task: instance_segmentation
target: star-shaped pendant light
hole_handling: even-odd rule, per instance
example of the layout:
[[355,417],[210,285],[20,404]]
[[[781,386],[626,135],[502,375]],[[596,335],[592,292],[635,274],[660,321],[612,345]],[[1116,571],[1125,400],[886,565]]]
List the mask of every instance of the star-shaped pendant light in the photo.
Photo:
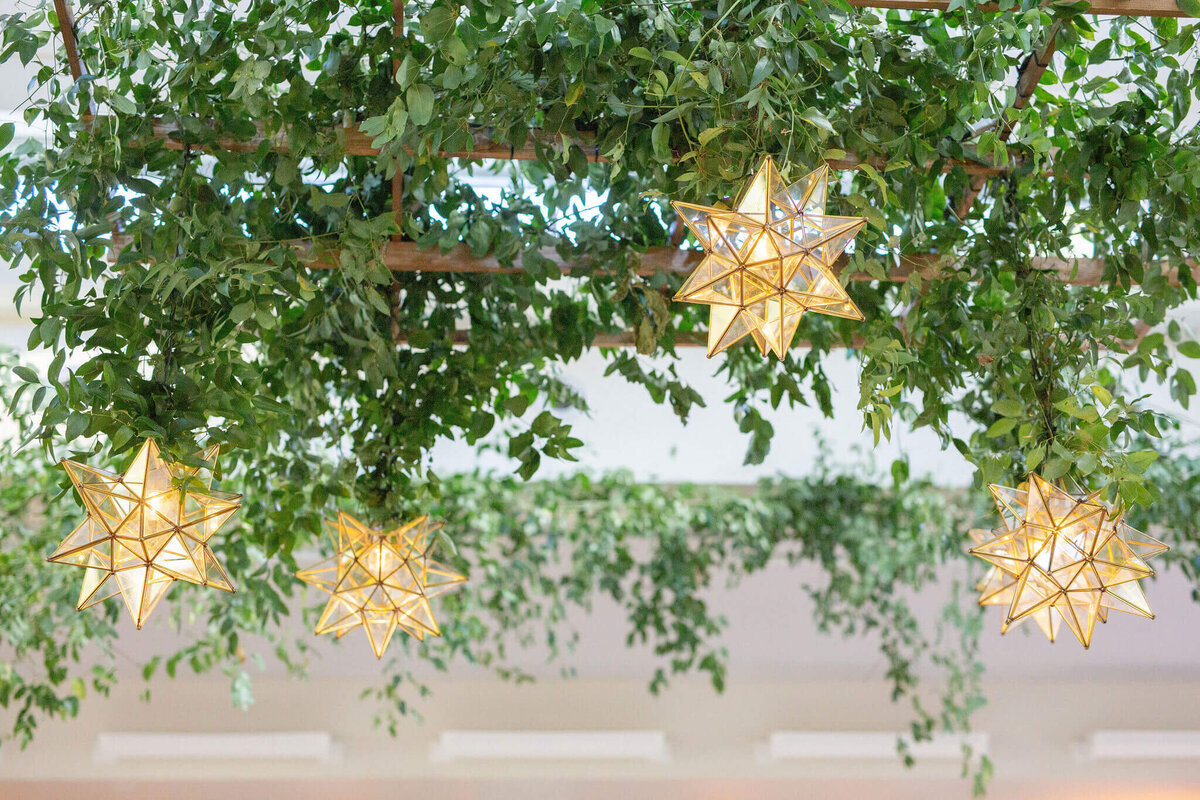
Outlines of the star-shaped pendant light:
[[[78,607],[82,610],[120,593],[138,630],[176,579],[231,592],[235,590],[207,543],[240,506],[241,495],[212,491],[212,470],[164,463],[155,442],[148,438],[123,476],[65,459],[62,463],[87,508],[87,517],[48,558],[52,562],[74,565],[86,569]],[[194,479],[203,482],[204,493],[173,485],[173,479]],[[215,445],[199,456],[214,467],[218,449]]]
[[994,485],[989,486],[1004,525],[992,531],[970,531],[976,545],[969,551],[994,566],[979,585],[981,605],[1002,605],[1008,608],[1002,631],[1031,618],[1053,643],[1061,624],[1065,624],[1087,649],[1097,621],[1104,622],[1110,609],[1154,618],[1138,580],[1155,574],[1146,560],[1167,550],[1166,545],[1126,525],[1122,510],[1115,510],[1098,500],[1098,492],[1082,496],[1072,495],[1034,474],[1025,486],[1016,489]]
[[375,530],[340,511],[337,520],[326,523],[337,548],[336,554],[299,573],[299,579],[332,594],[315,629],[317,634],[332,633],[338,638],[360,626],[364,628],[377,658],[381,658],[395,630],[400,628],[422,641],[426,635],[440,636],[440,630],[432,614],[429,599],[468,580],[428,557],[431,535],[441,528],[441,523],[431,524],[426,514],[391,531]]
[[710,322],[707,352],[709,358],[750,334],[765,357],[768,349],[782,359],[806,310],[862,321],[863,316],[832,272],[836,260],[866,223],[864,218],[825,215],[827,168],[823,166],[791,186],[784,186],[771,158],[767,157],[731,211],[673,201],[674,208],[705,249],[705,256],[675,296],[675,300],[710,305]]

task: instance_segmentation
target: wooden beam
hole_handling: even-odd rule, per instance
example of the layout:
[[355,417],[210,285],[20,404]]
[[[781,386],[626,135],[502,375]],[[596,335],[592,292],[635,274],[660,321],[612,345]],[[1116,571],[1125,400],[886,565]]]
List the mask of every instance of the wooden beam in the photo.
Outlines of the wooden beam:
[[[472,128],[473,143],[469,149],[437,152],[439,157],[479,160],[501,160],[532,161],[538,158],[537,142],[546,148],[561,145],[561,137],[538,129],[530,131],[526,144],[516,147],[493,140],[490,130],[480,125]],[[269,141],[271,150],[285,153],[291,151],[289,138],[283,131],[268,137],[259,123],[256,134],[248,139],[237,139],[225,136],[218,137],[214,143],[218,149],[233,152],[256,152],[264,141]],[[370,138],[355,126],[345,126],[334,131],[343,154],[349,156],[378,157],[380,149],[372,146]],[[941,172],[950,172],[959,167],[972,176],[994,177],[1009,173],[1009,166],[997,166],[972,159],[942,159],[940,166]],[[154,138],[161,140],[168,149],[182,150],[188,145],[194,150],[204,148],[204,143],[186,140],[176,124],[156,120],[151,124]],[[878,157],[864,159],[849,153],[845,158],[826,160],[826,164],[832,169],[853,170],[866,163],[880,171],[889,167],[886,159]],[[593,162],[607,162],[607,158],[597,150],[593,138],[582,134],[568,137],[568,141],[580,147]],[[84,124],[92,125],[103,118],[87,117]],[[930,169],[935,164],[931,161],[923,168]]]
[[[597,334],[587,346],[593,348],[623,348],[636,346],[636,338],[632,331],[613,334]],[[707,347],[707,335],[699,332],[676,330],[674,336],[674,347]],[[865,344],[865,339],[860,335],[854,334],[849,344],[839,338],[829,344],[832,349],[861,349]],[[467,346],[470,342],[470,330],[460,329],[453,332],[452,343],[456,346]],[[811,343],[804,340],[797,340],[792,343],[793,348],[811,348]],[[398,344],[407,344],[407,336],[402,334],[394,340]],[[747,337],[746,342],[752,341]]]
[[[1056,22],[1050,29],[1045,44],[1027,56],[1018,72],[1015,97],[1010,107],[1013,110],[1019,110],[1027,106],[1037,86],[1051,62],[1056,46],[1056,36],[1061,26],[1061,22]],[[974,175],[954,210],[960,220],[965,217],[990,176],[982,175]],[[997,138],[1002,142],[1007,142],[1013,131],[1016,121],[1003,112],[997,121]]]
[[[388,269],[398,273],[421,272],[472,275],[489,275],[518,274],[525,271],[518,260],[512,267],[503,266],[494,255],[475,257],[467,245],[459,244],[446,253],[437,248],[422,250],[413,242],[393,239],[383,243],[382,258]],[[1035,269],[1052,272],[1067,285],[1093,286],[1101,284],[1106,266],[1105,259],[1044,257],[1032,260]],[[702,251],[659,246],[643,252],[635,273],[645,277],[663,274],[688,275],[702,259]],[[930,253],[913,253],[901,257],[900,264],[889,267],[882,281],[902,282],[915,272],[926,279],[935,278],[954,261],[947,256]],[[308,267],[315,270],[338,269],[340,264],[338,249],[315,247],[311,240],[296,240],[290,245],[300,251]],[[555,264],[565,277],[590,267],[589,259],[562,259],[553,248],[543,248],[540,255]],[[128,235],[115,234],[110,238],[109,260],[115,262],[121,252],[134,244]],[[881,280],[865,272],[851,272],[840,276],[844,282]],[[1158,262],[1168,274],[1168,285],[1179,286],[1177,273],[1170,270],[1170,263]],[[1200,283],[1200,262],[1189,258],[1186,263],[1196,281]],[[834,271],[840,273],[848,267],[849,259],[844,253],[834,265]],[[616,270],[600,267],[589,270],[586,274],[602,276],[615,274]]]
[[[489,129],[479,126],[472,126],[472,145],[468,150],[439,151],[438,156],[446,158],[466,158],[486,160],[534,160],[538,158],[535,141],[549,147],[562,141],[559,136],[538,130],[531,131],[526,143],[520,147],[494,141]],[[261,123],[256,123],[257,133],[246,140],[223,136],[218,137],[215,143],[217,148],[233,152],[256,152],[264,141],[269,141],[271,150],[285,153],[291,151],[289,139],[285,132],[278,132],[268,137]],[[372,145],[372,138],[364,133],[356,126],[344,126],[331,131],[337,138],[343,155],[377,157],[381,149]],[[168,149],[182,150],[188,143],[194,148],[201,146],[200,142],[186,142],[178,125],[155,119],[152,124],[153,137],[163,141]],[[582,148],[592,161],[606,161],[605,157],[595,153],[595,143],[589,136],[575,135],[568,140]],[[98,120],[87,120],[92,123]]]
[[[439,249],[422,250],[413,242],[392,240],[385,245],[383,261],[391,271],[475,274],[516,274],[524,271],[518,262],[511,267],[502,266],[494,256],[474,257],[467,245],[458,245],[446,254]],[[1095,286],[1102,282],[1106,264],[1103,258],[1034,258],[1034,269],[1052,272],[1069,285]],[[698,265],[703,255],[702,251],[662,247],[645,250],[635,273],[642,276],[665,274],[687,275]],[[900,263],[889,268],[882,280],[901,283],[915,272],[927,280],[937,277],[945,267],[953,263],[949,257],[930,253],[914,253],[901,257]],[[589,266],[587,261],[564,260],[551,248],[543,248],[540,255],[556,264],[565,276]],[[315,254],[309,266],[315,269],[337,268],[338,262],[336,251]],[[843,282],[881,280],[865,272],[852,272],[840,275]],[[834,265],[834,271],[840,273],[849,265],[849,259],[844,253]],[[1194,259],[1187,262],[1196,280],[1200,283],[1200,269]],[[587,273],[591,275],[609,275],[616,271],[600,268]],[[1178,286],[1178,274],[1170,273],[1169,285]]]
[[78,81],[83,73],[81,62],[78,52],[78,48],[73,11],[66,0],[54,0],[55,13],[57,18],[59,31],[62,37],[70,72],[74,80]]
[[[388,269],[394,272],[420,272],[495,275],[521,273],[525,271],[518,261],[512,266],[503,266],[493,254],[476,258],[466,244],[458,244],[447,253],[435,248],[422,251],[414,242],[393,239],[384,244],[382,258]],[[661,247],[650,249],[642,253],[635,273],[642,276],[665,274],[687,275],[698,265],[703,255],[703,251]],[[948,259],[937,254],[916,253],[901,258],[901,263],[888,271],[884,280],[899,282],[916,272],[928,277],[936,276]],[[340,263],[337,250],[313,249],[298,241],[297,246],[312,255],[307,265],[313,269],[337,269]],[[564,276],[587,269],[591,263],[589,259],[565,260],[552,248],[541,248],[542,257],[554,263]],[[879,280],[864,272],[856,272],[842,277],[846,280],[860,281]],[[588,275],[612,275],[617,271],[602,267],[586,271]],[[835,264],[834,269],[840,272],[848,266],[849,259],[844,253]]]
[[[1094,0],[1086,13],[1098,15],[1130,16],[1139,17],[1188,17],[1192,16],[1179,7],[1174,0]],[[951,0],[848,0],[849,5],[860,8],[873,8],[907,10],[915,11],[922,10],[947,11]],[[999,8],[995,3],[983,4],[984,11],[998,12]],[[974,0],[965,0],[970,5]]]
[[[385,245],[384,260],[390,270],[397,272],[424,272],[475,275],[515,274],[523,271],[520,266],[504,267],[492,256],[473,257],[466,245],[458,245],[449,253],[434,250],[422,251],[412,242],[393,240]],[[1034,258],[1034,268],[1056,273],[1060,280],[1070,285],[1099,285],[1106,265],[1102,258]],[[686,275],[698,264],[702,254],[698,251],[664,247],[644,252],[636,274],[647,276],[663,274]],[[935,254],[913,254],[902,258],[901,263],[886,274],[886,281],[902,281],[915,272],[932,279],[950,262],[948,258]],[[298,242],[294,246],[313,255],[308,267],[315,269],[336,269],[339,263],[336,250],[315,251],[309,242]],[[589,346],[601,348],[637,346],[634,332],[614,334],[597,334]],[[676,347],[707,346],[705,334],[676,330],[674,343]],[[556,263],[564,275],[580,267],[580,263],[565,262],[550,248],[541,251],[544,257]],[[108,258],[115,261],[118,251],[132,244],[128,237],[115,234]],[[866,344],[862,336],[854,335],[849,344],[839,339],[831,344],[832,348],[860,349]],[[842,282],[878,280],[865,273],[856,272],[841,275]],[[467,346],[471,332],[458,329],[453,336],[453,345]],[[407,344],[407,337],[393,319],[392,336],[396,344]],[[1195,280],[1200,283],[1200,263],[1190,258],[1187,263]],[[1149,328],[1140,322],[1131,349],[1145,334]],[[844,269],[848,262],[843,254],[834,269]],[[799,348],[810,347],[810,343],[798,341],[791,346]],[[1177,275],[1170,274],[1169,285],[1178,285]],[[608,270],[595,270],[592,275],[613,274]]]

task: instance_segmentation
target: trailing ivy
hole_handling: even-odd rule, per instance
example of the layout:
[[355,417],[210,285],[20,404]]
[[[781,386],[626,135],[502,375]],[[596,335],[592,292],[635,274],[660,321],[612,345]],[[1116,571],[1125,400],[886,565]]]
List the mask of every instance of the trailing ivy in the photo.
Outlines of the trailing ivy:
[[[962,557],[962,533],[972,516],[928,484],[903,483],[886,493],[861,476],[824,474],[805,480],[766,480],[753,492],[686,486],[671,488],[635,483],[629,475],[579,476],[532,483],[469,474],[447,480],[442,501],[431,509],[454,533],[455,551],[442,554],[471,577],[464,590],[438,600],[443,637],[418,645],[405,637],[387,661],[390,673],[371,693],[382,701],[379,719],[393,730],[425,688],[407,676],[413,657],[445,669],[458,660],[483,666],[510,680],[530,678],[512,663],[513,650],[538,646],[570,671],[575,634],[568,621],[572,609],[589,610],[600,597],[617,605],[626,619],[628,646],[649,649],[659,663],[648,681],[657,694],[677,675],[701,673],[722,691],[728,654],[720,641],[727,623],[711,591],[724,584],[734,586],[770,565],[814,563],[823,577],[796,589],[809,594],[817,627],[825,633],[869,637],[880,644],[894,700],[913,704],[912,738],[920,741],[936,731],[969,731],[970,713],[982,704],[976,644],[980,628],[972,597],[955,591],[940,619],[921,622],[904,599]],[[0,678],[0,705],[17,708],[12,735],[27,743],[41,718],[74,716],[88,684],[104,692],[115,678],[111,648],[119,605],[112,603],[81,613],[74,611],[79,571],[45,566],[45,557],[77,523],[80,513],[67,496],[46,504],[58,475],[31,447],[9,451],[0,494],[0,530],[7,545],[0,557],[0,581],[29,589],[0,593],[0,602],[12,605],[0,628],[0,639],[15,649]],[[281,616],[322,598],[299,595],[290,553],[267,560],[243,523],[217,543],[218,557],[240,584],[233,596],[180,585],[160,618],[188,632],[189,645],[150,657],[141,673],[223,670],[230,676],[235,704],[252,703],[250,664],[269,654],[300,675],[307,669],[308,643],[278,636]],[[931,669],[943,695],[931,711],[918,701],[918,674]],[[245,518],[254,520],[263,497],[248,494]],[[93,672],[80,674],[79,658],[89,644]]]

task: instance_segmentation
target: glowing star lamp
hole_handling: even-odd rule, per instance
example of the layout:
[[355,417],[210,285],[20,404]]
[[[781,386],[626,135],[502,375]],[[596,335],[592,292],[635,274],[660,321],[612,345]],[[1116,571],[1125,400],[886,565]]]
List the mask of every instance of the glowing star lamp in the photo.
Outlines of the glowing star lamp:
[[[156,443],[148,438],[123,476],[64,459],[62,463],[87,508],[87,517],[49,557],[49,561],[85,568],[78,609],[82,610],[120,593],[138,630],[176,579],[231,592],[233,586],[208,545],[211,538],[240,506],[241,495],[211,491],[212,471],[162,462]],[[180,490],[172,480],[199,477],[207,491]],[[215,445],[199,456],[215,466],[218,449]]]
[[420,641],[427,635],[439,636],[440,632],[428,600],[466,581],[466,577],[453,572],[428,556],[431,535],[441,528],[441,524],[431,524],[426,514],[391,531],[375,530],[340,511],[337,520],[326,522],[338,553],[297,574],[299,578],[331,595],[316,628],[316,634],[333,633],[338,638],[360,626],[364,628],[377,658],[381,658],[397,628],[404,630]]
[[1061,626],[1064,622],[1084,647],[1088,648],[1097,621],[1105,622],[1110,609],[1154,618],[1138,580],[1155,574],[1146,560],[1167,550],[1168,546],[1126,525],[1122,510],[1114,510],[1096,499],[1099,493],[1074,496],[1033,474],[1026,485],[1018,489],[989,485],[1004,525],[992,531],[970,531],[976,545],[969,551],[994,567],[977,587],[981,593],[980,604],[1008,606],[1002,632],[1031,618],[1053,643]]
[[790,186],[784,185],[771,159],[767,156],[731,211],[673,201],[674,208],[705,250],[705,256],[675,296],[675,300],[711,306],[707,354],[710,358],[750,334],[765,357],[768,349],[782,359],[806,310],[860,321],[864,317],[831,271],[836,261],[867,221],[863,218],[825,215],[827,168],[823,166]]

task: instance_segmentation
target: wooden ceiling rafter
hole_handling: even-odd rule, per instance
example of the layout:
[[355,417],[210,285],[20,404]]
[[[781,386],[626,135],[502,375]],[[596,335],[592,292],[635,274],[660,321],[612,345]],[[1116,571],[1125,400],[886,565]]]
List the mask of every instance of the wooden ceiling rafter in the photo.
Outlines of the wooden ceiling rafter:
[[[462,150],[439,150],[436,154],[438,158],[503,161],[530,161],[539,159],[539,148],[560,146],[564,135],[536,129],[529,132],[526,143],[519,147],[495,140],[491,131],[483,126],[476,126],[472,132],[472,147]],[[289,153],[291,149],[287,134],[281,132],[268,137],[261,123],[256,123],[258,132],[247,140],[221,135],[212,142],[206,142],[198,138],[187,140],[176,124],[155,120],[152,124],[152,137],[163,142],[168,149],[179,150],[186,148],[201,150],[211,146],[228,152],[257,152],[265,140],[269,141],[272,152]],[[378,157],[382,149],[372,145],[372,139],[355,126],[344,126],[330,132],[336,137],[342,156]],[[969,175],[987,178],[1008,174],[1010,166],[996,166],[977,159],[942,158],[924,164],[927,170],[939,165],[942,172],[950,172],[959,167]],[[887,160],[879,157],[861,158],[851,153],[842,158],[825,160],[832,169],[853,170],[866,164],[880,171],[889,167]],[[579,147],[591,162],[605,163],[609,160],[598,151],[593,138],[585,134],[574,134],[565,138],[568,143]],[[88,115],[83,119],[84,125],[91,126],[105,120],[103,116]]]
[[[436,272],[474,274],[501,274],[522,272],[521,267],[504,267],[493,256],[473,257],[464,244],[447,253],[419,250],[415,243],[394,239],[386,243],[383,255],[389,270],[396,272]],[[1172,0],[1098,0],[1092,3],[1088,13],[1135,16],[1188,17]],[[643,254],[637,273],[644,276],[688,272],[702,256],[699,252],[669,247],[652,249]],[[1046,45],[1029,55],[1019,71],[1014,109],[1026,105],[1051,60],[1058,23],[1054,24]],[[1097,285],[1104,271],[1103,259],[1065,259],[1047,258],[1035,260],[1035,268],[1056,271],[1065,282],[1075,285]],[[489,136],[477,139],[471,151],[439,153],[445,157],[516,160],[538,159],[537,147],[528,145],[519,148],[492,141]],[[53,0],[70,73],[76,81],[83,75],[74,17],[68,0]],[[959,166],[972,176],[970,193],[960,200],[963,216],[988,179],[1006,173],[1008,168],[970,160],[946,160],[941,167],[947,172]],[[885,281],[904,281],[914,272],[926,275],[937,274],[946,264],[947,257],[934,254],[905,255],[885,276]],[[857,8],[946,11],[951,0],[849,0]],[[341,133],[345,155],[378,155],[379,151],[359,129],[347,127]],[[637,345],[633,332],[595,335],[590,345],[594,347],[624,347]],[[193,146],[174,136],[178,130],[164,123],[154,123],[154,135],[171,147],[180,149]],[[231,150],[257,150],[264,136],[246,142],[221,138],[217,146]],[[675,346],[705,346],[705,337],[691,331],[676,331]],[[338,264],[336,251],[315,252],[310,268],[333,268]],[[1013,122],[1006,115],[976,132],[997,126],[1002,142],[1012,134]],[[392,182],[393,208],[400,220],[403,179],[398,173]],[[403,0],[393,0],[394,35],[403,36]],[[852,157],[826,162],[836,169],[854,169],[864,163],[877,164]],[[542,254],[556,262],[565,276],[577,268],[551,252]],[[131,243],[127,236],[114,235],[112,257]],[[862,336],[855,335],[848,343],[840,340],[834,347],[863,347]],[[454,344],[467,344],[471,332],[459,329],[453,335]],[[858,272],[845,276],[843,280],[879,280],[878,276]],[[393,318],[393,340],[403,344],[407,338]],[[581,147],[593,149],[593,160],[605,160],[595,146],[576,138]],[[287,139],[276,137],[271,148],[287,151]],[[1193,259],[1187,263],[1194,277],[1200,280],[1200,270]],[[98,118],[90,113],[82,120],[88,125]],[[844,269],[848,262],[843,254],[837,266]],[[547,141],[545,133],[535,131],[532,136]],[[311,251],[312,242],[296,244]],[[1147,332],[1143,323],[1138,340]],[[1178,279],[1172,275],[1171,284],[1178,285]]]
[[[459,244],[446,253],[437,248],[421,249],[416,242],[393,239],[382,243],[381,258],[388,270],[398,273],[424,272],[469,275],[498,275],[519,274],[525,271],[518,258],[512,266],[505,266],[493,255],[475,257],[467,245]],[[951,257],[934,253],[913,253],[901,257],[899,263],[887,267],[882,276],[861,271],[845,272],[851,260],[844,253],[833,266],[843,282],[872,281],[903,282],[915,273],[926,279],[936,278],[955,263]],[[1102,283],[1106,265],[1105,259],[1081,257],[1043,257],[1033,259],[1033,269],[1055,273],[1064,284],[1076,286],[1095,286]],[[704,253],[700,250],[669,247],[655,247],[642,252],[634,274],[645,277],[668,274],[686,276],[697,266]],[[335,248],[316,245],[312,240],[299,239],[284,243],[300,252],[307,267],[314,270],[338,269],[340,264],[340,252]],[[540,249],[541,257],[552,262],[564,277],[581,276],[604,276],[617,274],[619,270],[595,267],[588,259],[563,259],[552,247]],[[115,235],[110,239],[109,260],[115,263],[123,251],[135,244],[128,235]],[[1178,275],[1165,260],[1155,264],[1167,272],[1169,286],[1179,286]],[[1200,262],[1190,258],[1186,263],[1195,281],[1200,282]]]
[[[1043,45],[1027,55],[1018,72],[1014,99],[995,121],[976,129],[976,133],[994,129],[995,135],[1000,142],[1007,143],[1015,126],[1015,112],[1027,106],[1051,61],[1056,48],[1056,37],[1061,25],[1059,21],[1052,25]],[[955,213],[959,219],[964,219],[991,175],[975,174],[955,207]]]
[[70,73],[75,81],[79,80],[83,73],[81,60],[79,56],[76,35],[76,26],[73,11],[67,0],[54,0],[55,13],[60,34],[65,49]]
[[[1093,0],[1085,13],[1104,16],[1156,17],[1188,17],[1193,16],[1185,11],[1173,0]],[[861,8],[874,8],[892,10],[927,11],[948,11],[952,0],[847,0],[850,6]],[[983,4],[983,10],[1001,13],[996,3]],[[969,4],[973,0],[966,0]]]
[[[589,343],[589,347],[606,349],[636,347],[636,338],[633,332],[615,333],[597,333]],[[690,348],[707,346],[707,338],[705,334],[692,331],[675,330],[673,334],[673,346]],[[848,342],[839,338],[833,339],[829,344],[830,349],[860,349],[865,346],[865,338],[855,333]],[[451,337],[453,346],[467,346],[471,339],[471,331],[467,329],[456,329]],[[791,346],[795,348],[811,347],[811,342],[797,340]],[[407,344],[407,336],[403,334],[395,340],[399,344]]]

